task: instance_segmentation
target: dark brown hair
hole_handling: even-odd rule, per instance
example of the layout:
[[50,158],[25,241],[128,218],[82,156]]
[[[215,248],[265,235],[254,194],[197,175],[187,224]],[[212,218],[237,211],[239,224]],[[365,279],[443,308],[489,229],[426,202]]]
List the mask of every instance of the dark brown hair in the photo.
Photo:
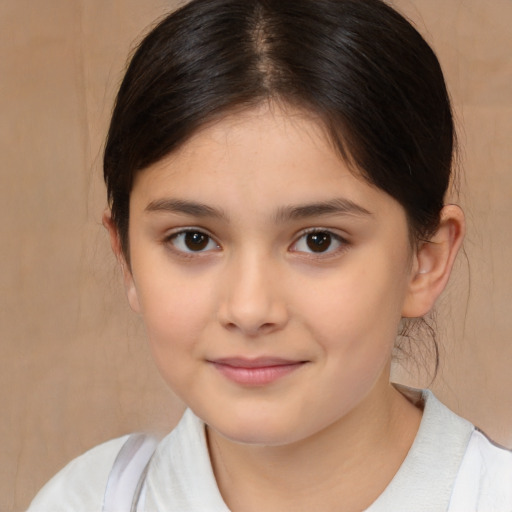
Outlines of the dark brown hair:
[[117,227],[125,257],[129,260],[128,226],[130,193],[135,175],[181,146],[201,126],[235,109],[251,108],[266,100],[273,100],[305,109],[319,117],[342,158],[351,162],[367,180],[397,200],[406,210],[411,231],[416,238],[427,237],[436,229],[450,179],[454,134],[450,103],[439,63],[431,48],[407,20],[380,0],[193,0],[161,21],[142,41],[134,54],[119,91],[113,113],[104,155],[104,173],[113,220]]

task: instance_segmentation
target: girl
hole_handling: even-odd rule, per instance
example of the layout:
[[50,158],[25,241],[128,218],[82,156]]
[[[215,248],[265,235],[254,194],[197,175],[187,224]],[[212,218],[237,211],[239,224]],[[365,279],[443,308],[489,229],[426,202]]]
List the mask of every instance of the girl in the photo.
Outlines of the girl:
[[33,512],[122,510],[227,512],[278,511],[512,511],[512,453],[494,445],[469,423],[445,408],[430,392],[402,388],[389,382],[391,358],[397,336],[410,320],[426,316],[445,286],[464,233],[464,217],[458,206],[443,204],[450,181],[454,135],[451,109],[440,66],[431,49],[408,22],[380,0],[194,0],[162,21],[143,41],[132,60],[118,94],[105,150],[104,169],[110,207],[103,219],[124,275],[129,304],[144,320],[152,352],[162,376],[189,407],[178,427],[153,449],[151,440],[136,435],[111,441],[74,460],[45,487],[30,506]]

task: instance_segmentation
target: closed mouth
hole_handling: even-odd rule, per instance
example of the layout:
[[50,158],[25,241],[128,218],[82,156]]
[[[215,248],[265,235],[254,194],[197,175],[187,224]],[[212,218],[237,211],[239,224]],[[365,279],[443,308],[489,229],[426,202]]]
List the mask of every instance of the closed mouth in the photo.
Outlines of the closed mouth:
[[209,361],[222,375],[231,381],[244,386],[264,386],[270,384],[291,373],[305,365],[307,361],[283,359],[282,358],[264,357],[252,359],[234,357],[232,358],[222,358]]

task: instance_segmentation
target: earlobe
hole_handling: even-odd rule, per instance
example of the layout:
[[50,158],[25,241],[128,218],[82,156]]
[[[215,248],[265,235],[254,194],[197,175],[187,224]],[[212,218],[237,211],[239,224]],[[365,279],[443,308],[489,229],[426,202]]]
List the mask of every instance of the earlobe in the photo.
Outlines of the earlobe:
[[435,302],[446,286],[457,254],[464,238],[465,228],[464,215],[460,207],[453,205],[446,205],[441,212],[441,219],[438,230],[430,240],[423,242],[419,245],[414,256],[409,285],[402,313],[402,317],[413,318],[424,316],[433,308]]
[[133,276],[122,249],[122,246],[117,228],[112,218],[110,210],[107,208],[104,212],[102,219],[102,223],[107,230],[108,231],[112,250],[121,267],[125,289],[128,301],[132,310],[137,313],[140,313],[140,306]]

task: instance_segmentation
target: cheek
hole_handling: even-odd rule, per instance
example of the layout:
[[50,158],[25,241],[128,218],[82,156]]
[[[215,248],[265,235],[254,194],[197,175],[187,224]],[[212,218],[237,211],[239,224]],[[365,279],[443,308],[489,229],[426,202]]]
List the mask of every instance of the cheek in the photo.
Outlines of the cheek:
[[212,306],[214,299],[209,291],[213,288],[203,281],[196,283],[177,274],[169,275],[161,272],[156,280],[151,272],[137,277],[136,285],[141,311],[149,342],[156,364],[167,379],[167,375],[185,372],[187,368],[183,363],[187,357],[194,356],[197,350],[197,343],[212,315]]
[[331,274],[313,284],[302,283],[302,289],[314,288],[314,294],[296,294],[302,302],[299,309],[304,313],[303,320],[325,351],[337,353],[343,360],[342,364],[359,366],[365,362],[389,357],[396,337],[400,320],[406,282],[403,268],[395,264],[389,264],[389,260],[377,261],[358,260],[359,265],[350,265],[350,272],[346,272],[342,269],[335,275]]

